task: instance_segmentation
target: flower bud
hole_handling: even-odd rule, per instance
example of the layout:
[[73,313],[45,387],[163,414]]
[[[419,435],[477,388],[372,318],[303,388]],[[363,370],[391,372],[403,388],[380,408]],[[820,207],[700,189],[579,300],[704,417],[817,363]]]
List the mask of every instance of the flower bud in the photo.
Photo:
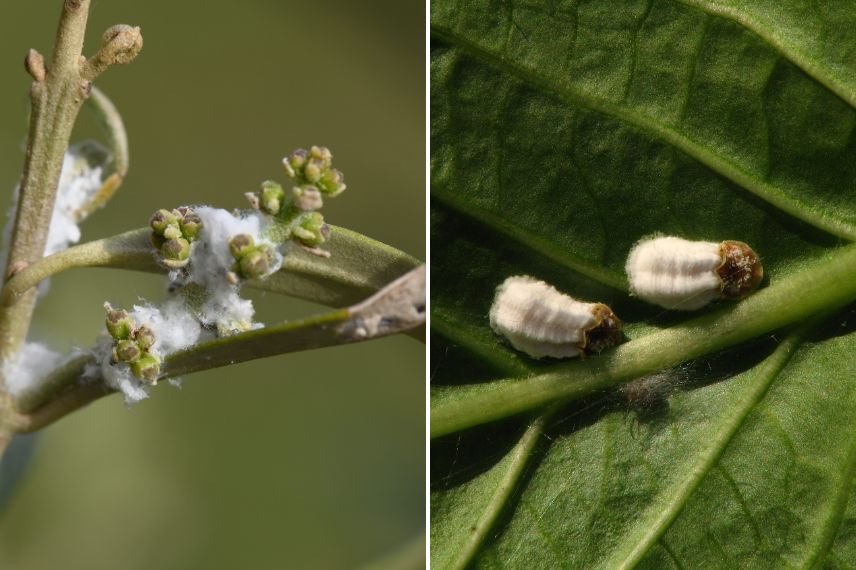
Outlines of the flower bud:
[[109,64],[128,64],[138,55],[143,45],[143,40],[139,27],[134,27],[122,24],[118,24],[110,27],[102,34],[102,47],[98,55],[102,52],[109,56]]
[[301,173],[308,157],[308,152],[304,149],[297,149],[289,156],[283,159],[283,164],[290,179],[294,179]]
[[298,226],[293,229],[293,233],[296,238],[307,246],[315,247],[324,243],[329,235],[329,228],[325,222],[323,216],[317,212],[312,212],[305,215]]
[[332,152],[326,147],[311,146],[309,154],[310,158],[318,162],[321,169],[324,170],[329,169],[332,163]]
[[109,304],[104,304],[107,310],[106,325],[108,332],[114,339],[119,340],[128,339],[134,327],[134,322],[126,310],[121,309],[117,310],[113,310]]
[[156,339],[153,331],[147,326],[143,325],[136,330],[134,334],[134,339],[141,350],[147,350],[152,347]]
[[318,186],[322,192],[332,197],[337,195],[344,191],[346,187],[343,175],[339,170],[333,169],[328,169],[322,176],[318,182]]
[[183,236],[182,232],[178,224],[171,224],[166,227],[162,235],[167,240],[172,240],[178,238],[182,238]]
[[187,210],[183,215],[179,222],[181,231],[183,237],[190,241],[194,241],[198,236],[203,224],[201,219],[198,215],[188,208]]
[[234,258],[239,259],[248,254],[253,249],[255,244],[252,236],[248,234],[237,234],[230,239],[229,244],[229,250]]
[[317,182],[320,178],[322,173],[322,166],[319,161],[314,159],[310,159],[304,168],[303,174],[305,178],[308,182],[313,183]]
[[270,272],[274,257],[272,248],[269,245],[265,244],[254,249],[242,257],[238,262],[238,268],[240,273],[244,278],[251,279],[257,279],[267,276]]
[[161,252],[164,258],[163,261],[164,265],[171,268],[178,268],[186,266],[188,262],[190,253],[190,243],[185,239],[180,237],[173,239],[167,239],[161,248]]
[[305,212],[317,210],[323,206],[323,202],[321,194],[317,188],[313,186],[307,186],[305,187],[296,187],[293,189],[294,201],[296,207],[300,210]]
[[171,211],[164,209],[160,209],[154,214],[150,220],[150,226],[154,232],[162,236],[169,226],[177,225],[178,221],[178,217]]
[[271,181],[266,181],[262,183],[260,195],[260,206],[263,211],[272,215],[276,215],[281,209],[285,196],[282,186],[275,182]]
[[139,359],[130,363],[131,370],[135,377],[152,385],[156,385],[158,376],[160,375],[160,360],[155,356],[149,353],[144,353]]
[[136,361],[141,356],[142,352],[136,342],[132,340],[120,340],[116,345],[113,355],[115,360],[118,362],[126,362],[128,363]]

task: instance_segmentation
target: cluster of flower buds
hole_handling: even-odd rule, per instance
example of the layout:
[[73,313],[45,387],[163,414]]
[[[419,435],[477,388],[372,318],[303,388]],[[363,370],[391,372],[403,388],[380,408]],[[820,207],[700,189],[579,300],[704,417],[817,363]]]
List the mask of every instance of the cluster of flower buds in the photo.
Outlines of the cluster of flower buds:
[[317,212],[309,212],[302,216],[299,220],[292,228],[292,236],[305,245],[311,247],[317,247],[324,243],[328,238],[330,234],[329,226],[325,223],[322,215]]
[[272,246],[266,243],[256,244],[252,236],[248,234],[239,234],[232,237],[229,242],[229,249],[232,255],[236,260],[231,271],[238,277],[246,279],[257,279],[265,277],[270,274],[277,264],[277,254]]
[[323,206],[322,194],[318,189],[312,186],[297,186],[292,189],[292,196],[290,201],[286,201],[286,195],[282,186],[273,181],[266,181],[262,183],[260,193],[248,193],[247,197],[253,207],[267,214],[276,215],[282,218],[289,218],[302,213],[316,211]]
[[170,269],[177,269],[187,265],[191,249],[191,244],[198,236],[202,227],[202,222],[199,216],[190,207],[181,207],[170,211],[165,209],[157,210],[149,222],[152,229],[152,242],[162,255],[162,263]]
[[127,363],[135,377],[151,385],[156,385],[160,370],[161,360],[149,351],[156,340],[153,331],[144,325],[137,327],[132,317],[124,309],[115,309],[107,302],[105,308],[107,312],[106,325],[108,332],[114,340],[111,359],[113,363]]
[[280,184],[272,181],[264,181],[258,193],[248,193],[247,197],[253,207],[267,214],[277,217],[288,229],[288,236],[308,247],[315,248],[325,242],[329,236],[329,228],[318,211],[323,205],[323,197],[334,197],[346,189],[342,173],[332,167],[332,155],[328,148],[313,146],[310,150],[298,149],[283,159],[285,170],[294,185],[290,197]]
[[313,186],[326,196],[333,197],[345,190],[346,186],[341,172],[332,168],[332,153],[325,147],[314,146],[308,151],[300,148],[282,160],[287,174],[297,186]]

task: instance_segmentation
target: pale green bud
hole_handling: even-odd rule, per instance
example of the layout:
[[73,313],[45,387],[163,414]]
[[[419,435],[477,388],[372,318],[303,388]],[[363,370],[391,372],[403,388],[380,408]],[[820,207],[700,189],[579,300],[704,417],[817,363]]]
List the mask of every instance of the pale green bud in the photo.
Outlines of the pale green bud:
[[184,237],[178,224],[166,226],[162,235],[167,240],[171,240]]
[[313,183],[317,182],[320,178],[322,173],[322,167],[319,160],[310,159],[304,168],[304,177],[308,182]]
[[331,197],[338,195],[346,188],[343,175],[339,170],[333,169],[329,169],[324,172],[318,182],[318,186],[321,191]]
[[293,229],[294,236],[307,246],[315,247],[325,242],[329,236],[329,226],[325,223],[322,215],[317,212],[310,212],[301,221],[299,225]]
[[118,362],[128,362],[128,363],[136,361],[141,356],[142,352],[136,342],[132,340],[120,340],[116,345],[113,355],[115,360]]
[[292,237],[297,240],[308,245],[312,241],[315,239],[314,234],[310,231],[299,226],[297,226],[292,229]]
[[117,310],[113,310],[108,303],[104,306],[107,310],[106,325],[109,334],[116,340],[123,340],[129,338],[134,327],[134,322],[126,310],[121,309]]
[[237,234],[230,239],[229,244],[229,250],[234,258],[239,259],[249,253],[254,247],[254,240],[252,236],[248,234]]
[[326,147],[311,146],[309,154],[310,158],[318,162],[321,169],[325,170],[331,167],[332,161],[332,152]]
[[292,179],[296,179],[302,171],[308,156],[308,152],[304,149],[297,149],[289,156],[283,159],[283,164],[286,170],[287,175]]
[[147,326],[143,325],[136,330],[134,334],[134,339],[141,350],[148,350],[154,343],[156,339],[153,331]]
[[163,256],[163,262],[167,267],[174,268],[178,268],[186,266],[188,262],[190,253],[190,243],[185,239],[180,237],[173,239],[169,239],[165,241],[161,248],[161,252]]
[[262,183],[260,195],[260,208],[265,212],[272,215],[276,215],[280,210],[285,197],[285,193],[281,185],[272,181],[266,181]]
[[318,189],[313,186],[307,186],[305,187],[296,187],[293,189],[294,203],[297,208],[302,211],[313,211],[319,209],[323,206],[323,202],[321,194]]
[[274,257],[273,249],[268,244],[263,244],[241,257],[238,262],[238,269],[240,273],[244,278],[251,279],[261,278],[267,276],[270,272]]
[[194,241],[198,236],[201,230],[203,224],[201,219],[198,215],[188,208],[187,208],[179,222],[180,227],[183,237],[190,241]]
[[155,385],[160,374],[160,359],[149,353],[143,353],[139,359],[130,363],[130,368],[135,377],[150,384]]
[[150,220],[150,227],[158,234],[163,235],[169,226],[177,226],[178,222],[178,216],[174,213],[165,209],[160,209],[154,214]]

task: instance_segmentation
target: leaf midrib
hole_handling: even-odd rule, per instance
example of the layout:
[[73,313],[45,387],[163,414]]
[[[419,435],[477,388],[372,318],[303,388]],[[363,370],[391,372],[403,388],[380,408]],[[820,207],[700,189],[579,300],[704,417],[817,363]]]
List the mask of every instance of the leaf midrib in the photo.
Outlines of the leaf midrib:
[[[684,480],[671,491],[672,497],[664,510],[658,510],[651,522],[643,526],[648,529],[637,542],[612,558],[605,568],[633,568],[658,544],[666,548],[671,556],[676,556],[666,545],[663,537],[682,511],[693,494],[716,465],[748,416],[763,399],[776,379],[789,363],[806,336],[820,320],[804,325],[787,336],[771,355],[755,368],[748,392],[741,401],[742,405],[720,423],[720,429],[710,430],[717,435],[705,451],[698,456],[699,461]],[[477,525],[477,532],[470,536],[452,568],[464,568],[477,554],[473,549],[482,544],[493,527],[517,485],[534,449],[535,433],[541,435],[546,421],[555,414],[558,407],[554,405],[531,423],[511,452],[516,454],[501,481],[503,488],[498,487],[485,507]],[[841,475],[840,491],[830,506],[828,518],[822,528],[815,548],[806,559],[806,567],[816,567],[825,560],[842,521],[856,473],[856,438],[848,448],[847,467]],[[443,333],[449,340],[461,342],[465,349],[479,356],[491,348],[476,341],[467,342],[451,327]]]
[[835,94],[852,108],[856,110],[856,89],[837,78],[832,69],[821,61],[809,56],[795,45],[788,42],[786,37],[780,37],[773,31],[749,14],[742,11],[738,8],[725,6],[719,6],[704,0],[674,0],[679,3],[702,11],[710,15],[724,18],[732,21],[754,34],[770,45],[785,58],[812,78]]

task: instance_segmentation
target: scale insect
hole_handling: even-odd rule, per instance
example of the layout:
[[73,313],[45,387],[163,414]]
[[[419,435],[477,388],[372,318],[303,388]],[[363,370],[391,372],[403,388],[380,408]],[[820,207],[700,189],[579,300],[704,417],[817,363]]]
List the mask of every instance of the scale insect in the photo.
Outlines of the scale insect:
[[763,268],[756,253],[746,243],[730,240],[719,243],[687,240],[669,235],[640,240],[631,250],[625,267],[632,293],[646,301],[668,309],[687,310],[698,309],[717,299],[737,300],[746,297],[756,289],[763,277]]
[[556,290],[553,286],[529,276],[514,276],[506,279],[498,288],[489,314],[490,324],[493,330],[507,339],[513,347],[535,358],[569,358],[600,351],[613,346],[622,340],[621,322],[607,305],[600,303],[588,303],[577,300]]

